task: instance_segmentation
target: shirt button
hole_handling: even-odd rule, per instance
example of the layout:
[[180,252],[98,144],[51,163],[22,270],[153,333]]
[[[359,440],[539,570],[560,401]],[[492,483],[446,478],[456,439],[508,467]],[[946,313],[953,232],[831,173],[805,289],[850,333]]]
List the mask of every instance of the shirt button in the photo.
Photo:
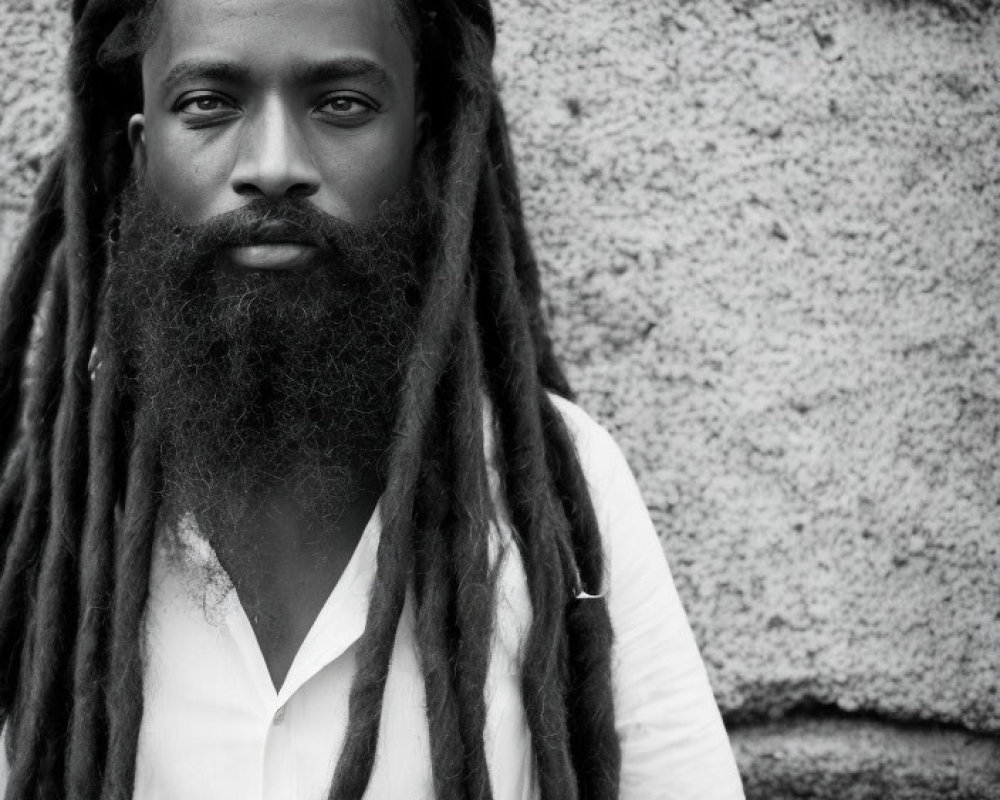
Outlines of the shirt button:
[[282,723],[284,719],[286,711],[285,706],[281,706],[275,713],[273,717],[273,724],[278,725]]

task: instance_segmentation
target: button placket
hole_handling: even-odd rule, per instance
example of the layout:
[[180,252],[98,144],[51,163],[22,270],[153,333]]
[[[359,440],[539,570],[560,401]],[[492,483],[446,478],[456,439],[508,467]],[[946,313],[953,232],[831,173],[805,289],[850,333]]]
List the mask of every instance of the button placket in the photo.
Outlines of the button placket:
[[287,701],[273,710],[265,739],[264,764],[263,800],[285,800],[296,795],[297,778],[295,764],[293,734],[293,717]]

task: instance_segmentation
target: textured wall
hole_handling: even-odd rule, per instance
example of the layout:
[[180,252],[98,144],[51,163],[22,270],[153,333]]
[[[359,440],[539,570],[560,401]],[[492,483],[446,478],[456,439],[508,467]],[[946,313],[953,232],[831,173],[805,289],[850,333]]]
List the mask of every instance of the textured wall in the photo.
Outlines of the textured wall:
[[[731,730],[750,797],[1000,798],[1000,355],[1000,14],[991,2],[856,0],[541,0],[496,0],[501,40],[498,63],[521,164],[527,207],[543,262],[555,333],[584,405],[614,432],[631,460],[661,533]],[[54,142],[63,105],[53,88],[65,42],[61,3],[50,0],[0,0],[0,258],[19,229],[40,160]]]

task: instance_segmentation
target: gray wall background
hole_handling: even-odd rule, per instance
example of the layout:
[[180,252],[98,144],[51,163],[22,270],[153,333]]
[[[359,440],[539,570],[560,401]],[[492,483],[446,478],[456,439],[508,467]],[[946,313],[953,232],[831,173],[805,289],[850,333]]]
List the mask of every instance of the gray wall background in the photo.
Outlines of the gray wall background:
[[[530,222],[542,260],[554,332],[583,405],[616,435],[639,478],[699,640],[751,798],[1000,798],[1000,275],[1000,13],[990,0],[537,0],[495,0],[501,38],[497,66],[510,114]],[[7,260],[23,224],[36,176],[60,133],[65,103],[59,89],[67,33],[65,0],[0,0],[0,263]]]

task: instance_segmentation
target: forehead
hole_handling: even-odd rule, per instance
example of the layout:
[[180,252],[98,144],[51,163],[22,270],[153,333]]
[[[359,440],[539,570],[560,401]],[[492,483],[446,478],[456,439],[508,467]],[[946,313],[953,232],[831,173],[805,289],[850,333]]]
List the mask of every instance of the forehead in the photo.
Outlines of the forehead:
[[159,77],[181,60],[233,61],[264,72],[279,72],[289,63],[327,60],[339,56],[357,56],[378,62],[389,70],[405,68],[411,59],[408,45],[391,0],[158,0],[154,34],[144,57],[144,68],[152,71],[154,78]]

